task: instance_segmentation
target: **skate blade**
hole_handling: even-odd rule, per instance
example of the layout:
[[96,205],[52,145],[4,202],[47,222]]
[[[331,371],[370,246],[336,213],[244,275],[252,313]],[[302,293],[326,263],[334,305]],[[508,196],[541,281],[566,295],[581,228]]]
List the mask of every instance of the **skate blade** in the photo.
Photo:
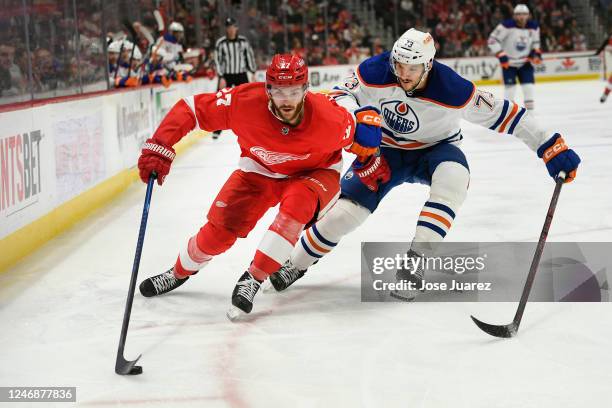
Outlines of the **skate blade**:
[[227,311],[226,315],[229,320],[233,322],[237,322],[238,321],[245,316],[247,316],[247,313],[246,313],[237,307],[232,305],[228,311]]
[[405,294],[402,292],[395,291],[391,291],[390,294],[391,297],[405,302],[413,302],[418,294],[418,292],[415,293]]

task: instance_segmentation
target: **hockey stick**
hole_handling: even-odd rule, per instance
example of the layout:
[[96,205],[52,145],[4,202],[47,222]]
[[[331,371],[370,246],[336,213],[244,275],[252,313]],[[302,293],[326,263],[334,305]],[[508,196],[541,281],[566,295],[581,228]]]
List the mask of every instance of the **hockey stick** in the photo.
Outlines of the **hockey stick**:
[[530,293],[544,248],[548,233],[553,217],[562,186],[565,179],[565,173],[561,172],[556,180],[556,184],[543,227],[536,249],[517,310],[512,323],[505,325],[494,325],[483,322],[479,320],[472,315],[470,317],[479,328],[488,334],[496,337],[507,338],[515,336],[518,331],[526,304]]
[[116,360],[115,373],[122,375],[136,375],[142,373],[142,366],[135,365],[142,355],[140,355],[134,360],[130,361],[125,359],[124,354],[124,350],[130,318],[136,283],[140,261],[143,245],[153,186],[155,180],[157,176],[153,171],[148,181],[138,238],[129,288],[125,309],[120,338]]

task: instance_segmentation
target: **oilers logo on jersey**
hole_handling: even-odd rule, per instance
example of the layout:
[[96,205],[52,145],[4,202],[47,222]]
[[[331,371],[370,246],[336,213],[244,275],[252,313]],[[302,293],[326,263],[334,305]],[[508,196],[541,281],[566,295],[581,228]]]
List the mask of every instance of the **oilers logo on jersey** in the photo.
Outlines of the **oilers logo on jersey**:
[[522,52],[526,50],[529,44],[529,41],[527,37],[523,36],[522,36],[520,37],[519,37],[516,43],[516,49],[517,51]]
[[414,111],[406,102],[397,100],[390,100],[392,101],[387,101],[381,104],[381,109],[382,115],[388,128],[398,134],[409,134],[415,132],[419,129],[419,120]]

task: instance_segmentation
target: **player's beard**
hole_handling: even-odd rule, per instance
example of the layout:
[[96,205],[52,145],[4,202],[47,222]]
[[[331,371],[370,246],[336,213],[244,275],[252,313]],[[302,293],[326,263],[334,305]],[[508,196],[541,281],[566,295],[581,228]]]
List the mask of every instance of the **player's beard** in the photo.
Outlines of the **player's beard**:
[[301,120],[303,116],[304,99],[297,104],[293,112],[290,117],[287,117],[285,113],[280,109],[287,107],[294,107],[291,105],[285,105],[277,106],[274,102],[272,98],[270,98],[270,102],[271,110],[275,117],[287,124],[294,126],[298,124]]

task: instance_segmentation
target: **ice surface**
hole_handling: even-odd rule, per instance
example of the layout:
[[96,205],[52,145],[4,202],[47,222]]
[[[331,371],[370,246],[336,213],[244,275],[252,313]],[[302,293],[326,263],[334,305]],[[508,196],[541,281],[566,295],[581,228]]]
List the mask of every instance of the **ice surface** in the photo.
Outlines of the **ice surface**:
[[[490,323],[510,323],[516,303],[360,303],[360,241],[409,241],[428,188],[406,184],[391,193],[371,218],[285,294],[258,294],[253,313],[244,323],[230,323],[225,316],[234,284],[249,263],[259,240],[275,213],[270,210],[254,231],[178,290],[164,297],[148,299],[136,294],[125,355],[129,360],[142,353],[143,375],[125,378],[114,374],[114,363],[146,186],[137,183],[117,201],[0,276],[0,386],[76,386],[79,406],[241,407],[565,407],[609,405],[612,376],[612,308],[611,304],[529,303],[518,337],[504,341],[486,336],[468,319],[471,313]],[[469,194],[447,239],[457,241],[537,241],[554,185],[540,159],[518,140],[465,123],[463,148],[470,163],[472,176]],[[597,101],[604,85],[599,81],[537,84],[536,91],[537,116],[545,128],[560,131],[583,160],[576,181],[563,189],[549,238],[555,241],[612,241],[612,188],[612,102],[602,105]],[[239,151],[233,135],[225,133],[216,141],[207,138],[177,160],[164,186],[154,190],[139,279],[164,271],[172,265],[181,246],[198,230],[217,191],[236,166]],[[524,280],[527,271],[516,271],[516,279]],[[502,87],[490,87],[495,94],[502,95]]]

